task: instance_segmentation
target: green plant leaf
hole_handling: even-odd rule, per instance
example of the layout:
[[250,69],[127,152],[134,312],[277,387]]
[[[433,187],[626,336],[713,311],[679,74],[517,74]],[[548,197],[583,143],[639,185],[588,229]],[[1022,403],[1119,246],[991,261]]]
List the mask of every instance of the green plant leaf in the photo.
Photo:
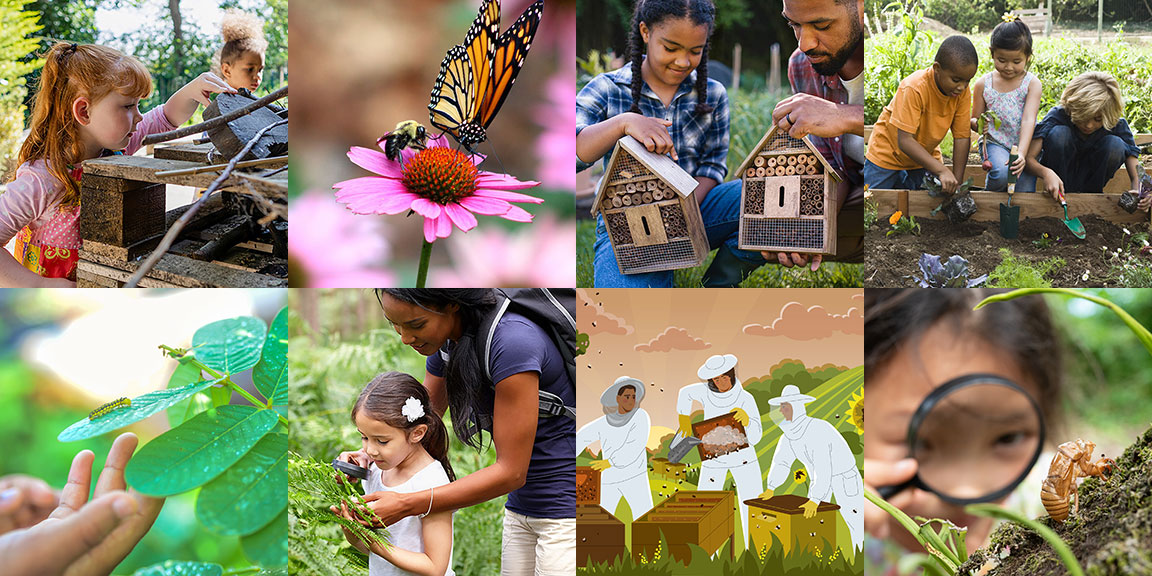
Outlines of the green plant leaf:
[[184,562],[168,560],[163,563],[140,569],[135,572],[132,576],[223,576],[223,567],[217,564],[196,562]]
[[231,403],[232,392],[232,388],[227,386],[210,389],[209,393],[212,407],[220,407]]
[[[206,409],[210,406],[205,396],[199,392],[190,397],[175,404],[167,409],[167,413],[170,427],[178,426],[195,414]],[[169,380],[168,389],[176,389],[202,380],[202,373],[197,367],[191,364],[181,362],[176,368]]]
[[118,429],[144,419],[187,399],[223,379],[217,379],[189,384],[180,388],[154,391],[132,399],[129,407],[118,409],[98,418],[91,420],[87,417],[73,424],[59,434],[57,439],[61,442],[70,442],[86,439]]
[[221,535],[245,535],[253,533],[265,526],[287,506],[287,477],[288,435],[273,433],[265,436],[238,462],[202,488],[197,500],[196,515],[206,527]]
[[260,360],[253,370],[253,380],[257,388],[264,396],[271,406],[287,405],[288,401],[287,395],[288,383],[287,358],[288,336],[287,322],[288,310],[285,306],[277,315],[272,322],[262,349]]
[[168,431],[141,448],[125,468],[126,481],[141,493],[153,496],[170,496],[198,487],[214,479],[242,458],[264,436],[277,425],[278,419],[276,412],[251,406],[227,405],[201,413],[177,428]]
[[214,322],[200,328],[193,336],[193,345],[196,357],[206,365],[220,372],[237,373],[250,369],[258,362],[266,331],[263,321],[255,317],[239,317]]
[[251,561],[265,567],[285,565],[288,561],[288,554],[286,546],[288,538],[288,512],[285,508],[275,519],[258,531],[240,539],[242,549]]

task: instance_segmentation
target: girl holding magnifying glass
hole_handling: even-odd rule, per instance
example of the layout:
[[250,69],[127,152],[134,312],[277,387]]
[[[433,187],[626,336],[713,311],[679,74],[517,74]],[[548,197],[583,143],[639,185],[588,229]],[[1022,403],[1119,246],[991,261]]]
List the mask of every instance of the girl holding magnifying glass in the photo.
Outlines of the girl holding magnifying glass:
[[[993,291],[967,289],[963,290],[873,290],[865,295],[865,401],[872,425],[864,450],[864,481],[866,489],[880,494],[911,516],[947,519],[968,530],[967,546],[970,551],[986,542],[994,521],[965,514],[963,505],[981,500],[1018,505],[1012,495],[1034,467],[1057,412],[1061,391],[1060,349],[1046,304],[1039,296],[1020,298],[973,312],[972,308]],[[868,503],[865,513],[866,530],[873,538],[893,540],[909,551],[923,551],[913,537],[880,508]],[[866,547],[871,561],[882,560],[876,552],[875,542]],[[1024,497],[1039,506],[1039,488]]]

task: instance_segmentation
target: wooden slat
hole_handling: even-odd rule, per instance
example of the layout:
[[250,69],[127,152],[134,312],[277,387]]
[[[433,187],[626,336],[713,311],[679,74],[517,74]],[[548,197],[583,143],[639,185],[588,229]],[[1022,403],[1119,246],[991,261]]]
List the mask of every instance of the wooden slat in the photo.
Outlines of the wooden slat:
[[[191,186],[199,188],[207,188],[219,175],[215,173],[205,173],[180,176],[157,177],[156,172],[193,168],[204,165],[202,163],[176,160],[157,159],[152,157],[119,155],[84,161],[84,172],[108,177],[148,182]],[[282,195],[287,189],[287,171],[275,175],[276,187],[258,182],[251,182],[252,186],[259,191]],[[240,178],[233,177],[225,182],[226,188],[241,185]]]
[[[141,282],[141,286],[172,286],[201,288],[224,287],[251,288],[268,288],[287,287],[287,280],[266,275],[240,270],[169,253],[163,256],[146,278],[149,283]],[[78,263],[78,270],[110,277],[121,283],[126,282],[140,265],[140,261],[121,262],[92,253],[87,253],[85,258]]]
[[[1138,133],[1134,135],[1134,140],[1137,146],[1143,147],[1152,143],[1152,133]],[[866,125],[864,137],[866,142],[869,140],[874,128],[874,125]]]
[[[1095,214],[1106,220],[1123,224],[1149,223],[1149,215],[1140,211],[1130,214],[1118,206],[1119,194],[1068,194],[1066,198],[1069,209],[1069,217],[1076,217],[1087,214]],[[941,199],[932,197],[925,191],[879,190],[874,189],[869,191],[878,206],[878,213],[882,221],[897,210],[899,198],[906,193],[909,204],[904,212],[919,219],[947,220],[943,212],[933,217],[930,212],[941,203]],[[1054,217],[1063,219],[1064,214],[1062,206],[1045,193],[1017,193],[1012,196],[1012,205],[1021,207],[1020,218]],[[977,204],[977,211],[970,219],[978,221],[999,222],[999,205],[1008,203],[1008,194],[1001,192],[971,192]]]
[[[1121,167],[1107,184],[1104,189],[1104,193],[1109,194],[1118,194],[1130,190],[1131,183],[1127,174],[1126,168]],[[987,173],[978,165],[967,165],[964,180],[971,178],[974,186],[984,186]],[[1037,190],[1044,190],[1044,179],[1038,177],[1036,187]]]

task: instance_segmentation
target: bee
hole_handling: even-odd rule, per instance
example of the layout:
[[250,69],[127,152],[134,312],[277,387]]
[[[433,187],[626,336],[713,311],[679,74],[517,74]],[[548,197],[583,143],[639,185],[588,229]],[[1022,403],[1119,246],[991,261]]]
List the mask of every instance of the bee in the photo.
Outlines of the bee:
[[1063,522],[1069,516],[1069,502],[1072,501],[1074,512],[1078,507],[1078,495],[1076,487],[1076,479],[1080,477],[1094,476],[1103,478],[1106,482],[1111,476],[1116,464],[1113,459],[1103,457],[1095,463],[1089,461],[1096,444],[1079,439],[1060,444],[1050,466],[1048,475],[1042,484],[1041,499],[1051,518]]
[[413,120],[406,120],[398,123],[393,131],[387,133],[377,140],[377,144],[385,141],[385,154],[388,159],[394,161],[398,159],[405,148],[424,149],[426,145],[427,133],[424,126]]
[[129,407],[131,403],[130,399],[123,397],[105,404],[90,412],[89,419],[90,421],[101,417],[115,410],[125,407]]

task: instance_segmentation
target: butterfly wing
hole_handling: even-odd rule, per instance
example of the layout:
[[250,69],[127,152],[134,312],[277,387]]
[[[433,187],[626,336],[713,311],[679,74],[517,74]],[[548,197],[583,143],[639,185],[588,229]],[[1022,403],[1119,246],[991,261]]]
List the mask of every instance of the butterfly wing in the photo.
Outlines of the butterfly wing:
[[451,48],[442,62],[440,71],[432,91],[429,106],[431,124],[451,134],[459,140],[459,126],[474,122],[480,107],[480,96],[488,90],[492,80],[492,62],[496,48],[496,42],[499,32],[499,0],[484,0],[476,17],[465,36],[464,43]]
[[497,38],[492,64],[492,80],[485,91],[481,92],[483,98],[479,106],[479,113],[476,117],[478,123],[486,128],[490,125],[506,98],[522,66],[540,22],[543,6],[543,0],[535,0],[517,19],[510,28]]

